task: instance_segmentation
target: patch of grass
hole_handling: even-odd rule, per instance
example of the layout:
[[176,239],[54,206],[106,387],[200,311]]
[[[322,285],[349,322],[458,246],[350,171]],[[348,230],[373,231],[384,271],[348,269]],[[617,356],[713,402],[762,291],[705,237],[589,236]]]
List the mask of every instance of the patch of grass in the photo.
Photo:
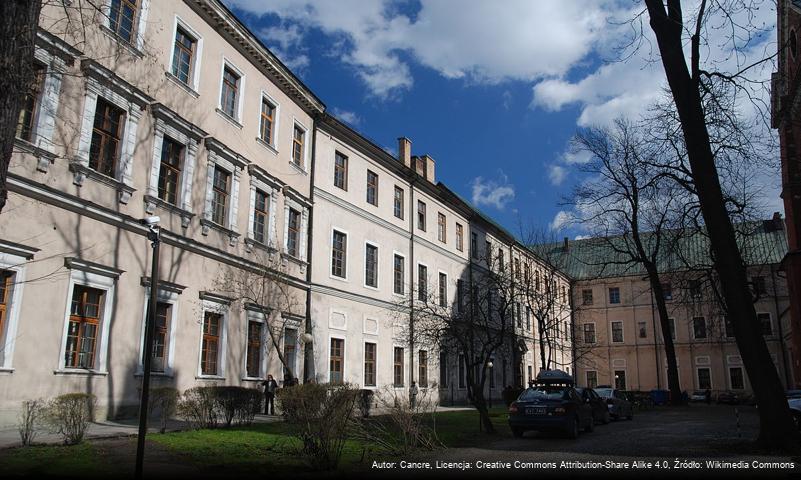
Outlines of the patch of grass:
[[[437,435],[444,445],[448,447],[464,447],[475,446],[485,443],[488,437],[487,433],[480,430],[479,415],[476,410],[437,412],[436,417],[436,427]],[[497,434],[509,435],[507,416],[508,412],[505,407],[495,407],[489,411],[491,421],[496,430]]]
[[64,475],[65,471],[74,476],[102,476],[109,471],[106,467],[97,461],[97,453],[91,444],[85,442],[80,444],[71,446],[54,446],[48,445],[12,448],[0,450],[0,470],[4,475],[49,476]]

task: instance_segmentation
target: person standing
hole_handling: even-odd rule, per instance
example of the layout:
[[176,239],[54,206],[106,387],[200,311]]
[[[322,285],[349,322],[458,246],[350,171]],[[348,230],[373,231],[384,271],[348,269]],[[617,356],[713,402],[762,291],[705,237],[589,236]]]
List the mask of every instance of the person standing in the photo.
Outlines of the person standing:
[[412,381],[411,384],[409,392],[410,400],[410,406],[413,410],[415,408],[417,393],[418,395],[418,388],[415,381]]
[[268,375],[266,380],[262,384],[265,388],[264,392],[265,398],[264,415],[274,415],[274,401],[275,395],[278,385],[272,375]]

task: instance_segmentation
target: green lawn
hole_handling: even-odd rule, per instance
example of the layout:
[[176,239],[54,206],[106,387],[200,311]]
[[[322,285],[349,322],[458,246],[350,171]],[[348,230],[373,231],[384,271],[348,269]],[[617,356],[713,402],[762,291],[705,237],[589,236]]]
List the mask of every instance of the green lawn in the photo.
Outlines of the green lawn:
[[70,475],[94,477],[101,476],[108,472],[107,466],[98,461],[95,449],[90,442],[72,446],[35,446],[5,449],[0,451],[0,471],[5,475],[47,476],[64,475],[64,472],[70,472]]

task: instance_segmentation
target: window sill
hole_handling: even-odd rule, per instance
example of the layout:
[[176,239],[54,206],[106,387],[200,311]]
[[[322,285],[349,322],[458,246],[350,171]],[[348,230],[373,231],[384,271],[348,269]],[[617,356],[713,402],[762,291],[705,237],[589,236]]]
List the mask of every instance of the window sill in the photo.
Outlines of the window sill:
[[92,169],[78,161],[72,161],[69,166],[74,175],[73,182],[75,185],[81,187],[85,179],[88,178],[108,186],[117,190],[119,203],[127,204],[132,196],[136,189],[116,179],[100,173]]
[[292,161],[291,160],[287,163],[298,172],[304,175],[308,175],[308,172],[302,167],[296,164]]
[[[129,42],[121,37],[115,32],[106,25],[102,24],[100,30],[114,40],[118,45],[122,47],[130,53],[140,59],[144,57],[144,53],[134,46]],[[134,33],[134,39],[138,38],[138,34]]]
[[349,283],[349,281],[347,277],[340,277],[329,273],[329,278],[342,282],[347,283]]
[[255,249],[266,251],[270,255],[271,259],[278,251],[274,246],[260,242],[250,237],[246,237],[244,242],[246,246],[246,251],[250,253]]
[[264,378],[258,377],[245,377],[241,378],[241,381],[252,382],[261,382],[265,380]]
[[43,173],[47,173],[50,165],[54,164],[56,154],[37,146],[31,142],[17,137],[14,138],[14,147],[20,151],[37,157],[38,159],[36,170]]
[[240,129],[243,129],[243,125],[236,119],[232,117],[225,112],[219,108],[216,108],[215,110],[217,114],[230,123],[234,126]]
[[309,263],[304,260],[291,255],[285,252],[281,252],[281,257],[284,262],[290,262],[295,264],[299,266],[301,270],[301,274],[305,274],[306,269]]
[[91,376],[107,376],[109,372],[105,371],[100,371],[88,369],[73,369],[65,368],[63,369],[54,370],[54,375],[68,375]]
[[217,381],[223,381],[227,378],[226,377],[213,375],[199,375],[195,377],[196,380]]
[[0,375],[9,375],[14,373],[15,369],[13,368],[0,367]]
[[[174,378],[174,375],[172,373],[164,372],[151,372],[150,375],[151,377],[170,378]],[[142,371],[138,371],[134,373],[134,377],[136,378],[140,378],[144,375]]]
[[156,197],[145,195],[143,199],[145,204],[145,212],[152,215],[155,211],[156,207],[166,210],[181,217],[181,225],[183,228],[187,228],[195,214],[192,213],[179,207]]
[[199,98],[199,93],[191,86],[187,84],[182,81],[177,77],[167,70],[164,75],[171,81],[181,88],[194,98]]
[[235,246],[240,235],[240,234],[234,231],[224,227],[210,220],[205,219],[201,219],[200,223],[202,227],[201,235],[208,235],[211,228],[220,232],[229,237],[229,246]]
[[265,148],[275,155],[278,155],[279,152],[275,146],[267,142],[259,136],[255,137],[257,143]]

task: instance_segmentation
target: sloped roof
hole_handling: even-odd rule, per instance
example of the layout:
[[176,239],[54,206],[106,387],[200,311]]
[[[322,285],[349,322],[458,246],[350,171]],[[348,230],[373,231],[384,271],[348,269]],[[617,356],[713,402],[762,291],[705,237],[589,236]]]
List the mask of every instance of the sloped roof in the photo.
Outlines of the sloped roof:
[[[551,254],[550,258],[558,259],[558,268],[575,280],[579,280],[637,275],[645,276],[646,272],[641,264],[628,262],[628,257],[624,252],[632,238],[624,236],[600,237],[568,241],[566,250],[564,243],[530,246],[534,251],[545,249]],[[657,262],[660,272],[687,270],[689,266],[700,268],[712,267],[712,257],[707,232],[703,229],[694,232],[682,231],[670,231],[663,233],[659,256]],[[743,259],[747,265],[779,264],[788,250],[788,246],[785,230],[773,220],[761,222],[751,222],[739,224],[735,227]],[[643,234],[642,239],[647,251],[649,245],[654,245],[658,238],[652,234]]]

